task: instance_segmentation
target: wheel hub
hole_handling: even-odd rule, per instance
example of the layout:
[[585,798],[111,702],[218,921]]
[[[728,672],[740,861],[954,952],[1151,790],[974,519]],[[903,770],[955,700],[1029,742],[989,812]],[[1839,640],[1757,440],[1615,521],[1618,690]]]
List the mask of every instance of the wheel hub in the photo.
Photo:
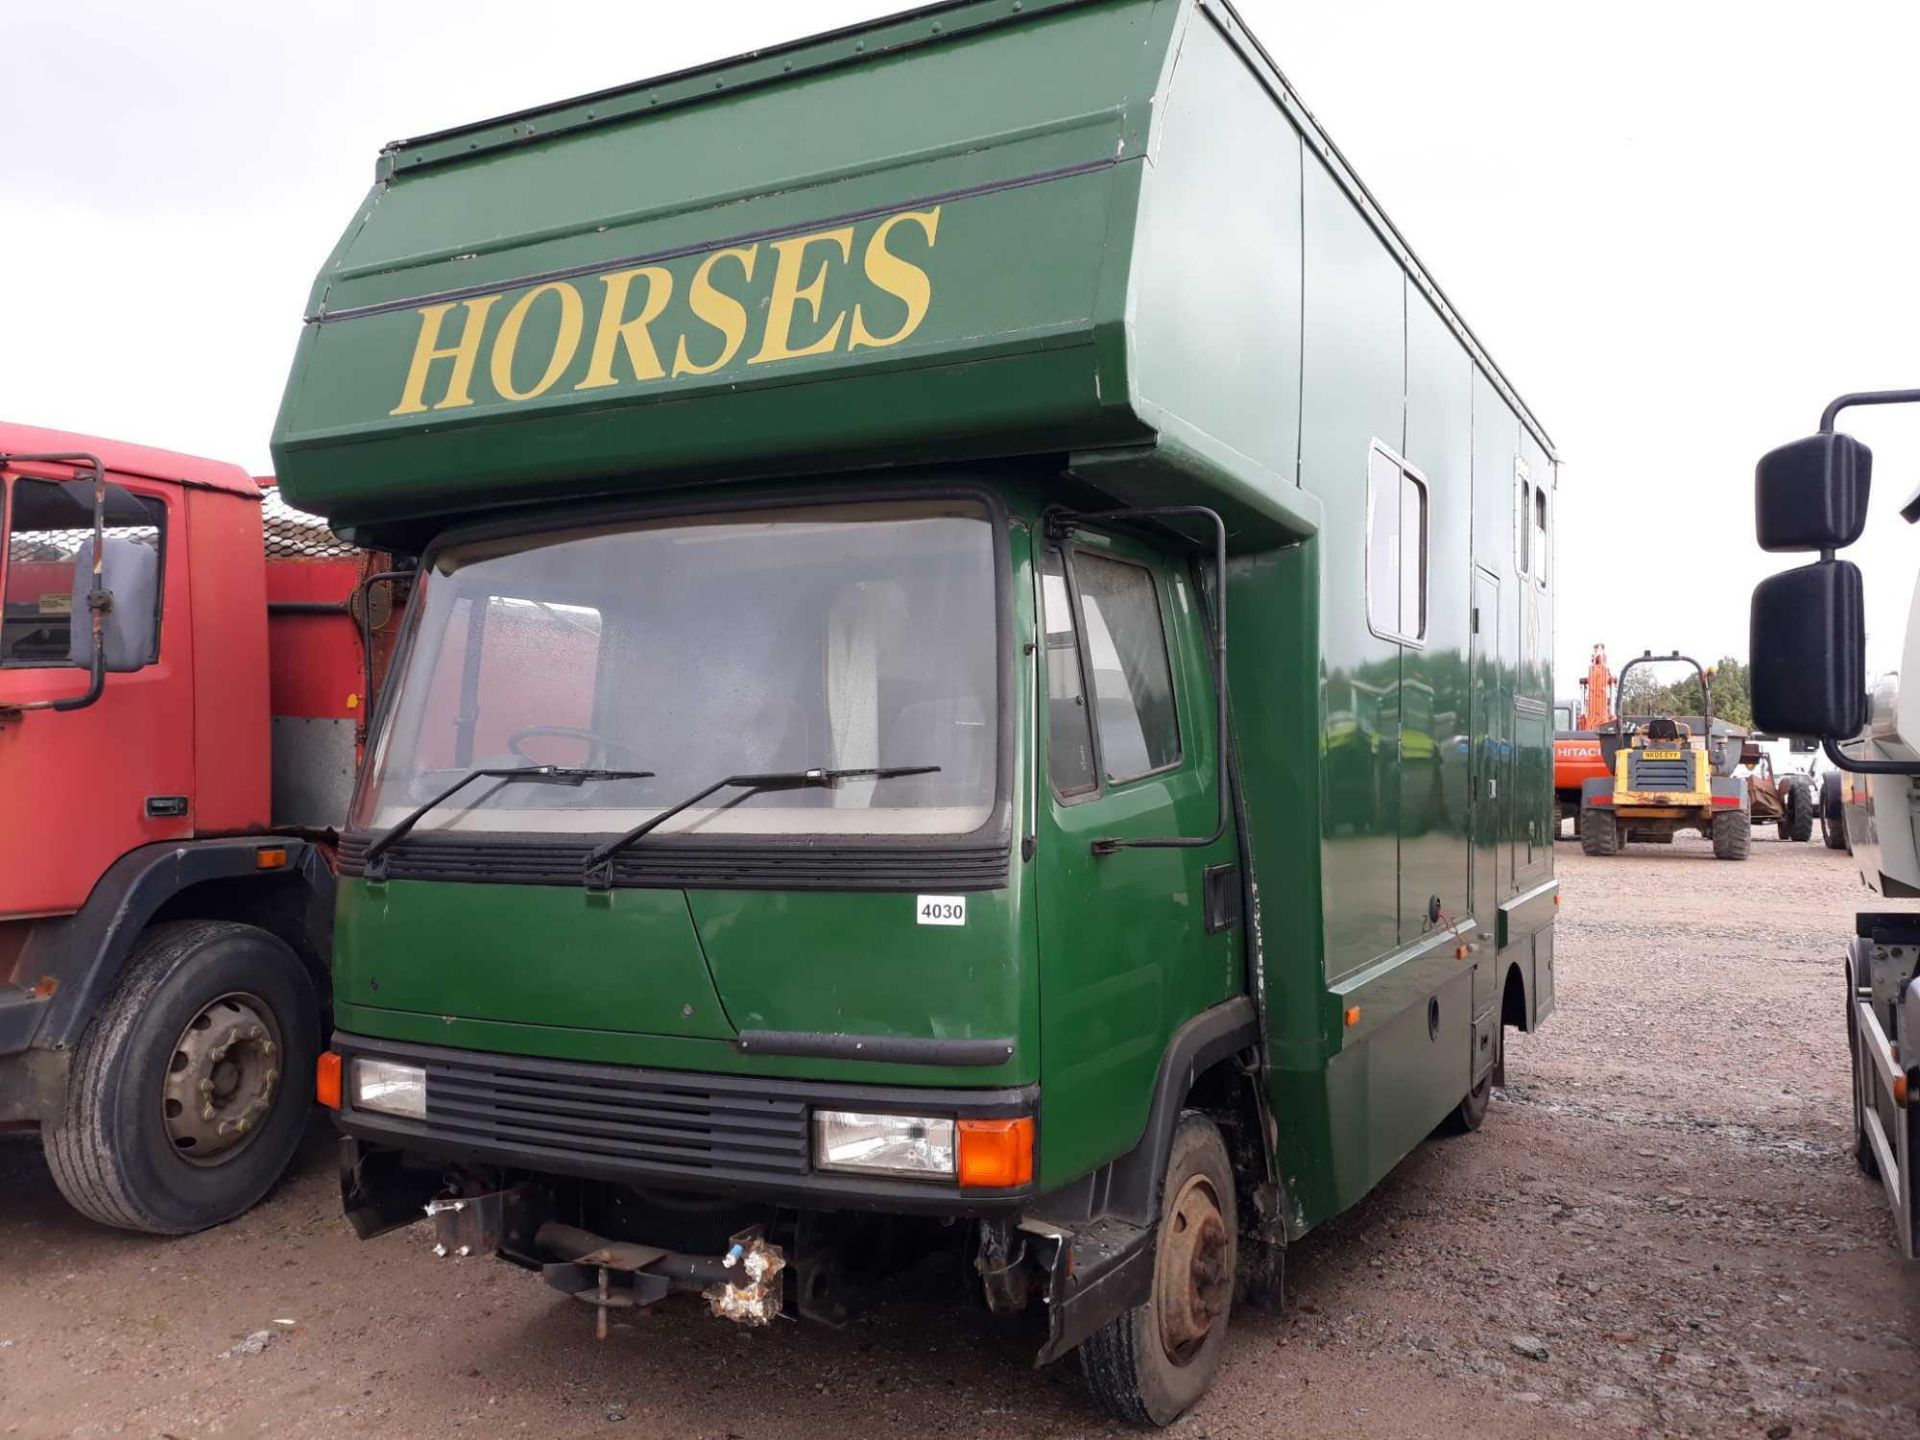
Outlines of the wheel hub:
[[1206,1176],[1192,1176],[1173,1201],[1161,1243],[1158,1308],[1162,1340],[1170,1358],[1183,1365],[1198,1351],[1229,1303],[1233,1279],[1227,1270],[1229,1239],[1216,1194]]
[[162,1105],[167,1133],[177,1155],[194,1165],[226,1162],[258,1134],[273,1105],[280,1077],[281,1038],[269,1007],[251,995],[229,994],[212,1001],[187,1025],[176,1042],[163,1085]]

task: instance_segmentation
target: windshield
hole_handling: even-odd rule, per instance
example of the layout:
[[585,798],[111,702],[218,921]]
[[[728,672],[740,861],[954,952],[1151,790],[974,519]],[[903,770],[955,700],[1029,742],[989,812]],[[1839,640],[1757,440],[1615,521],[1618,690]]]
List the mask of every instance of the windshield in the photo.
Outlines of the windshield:
[[574,787],[515,785],[478,778],[418,823],[414,835],[509,833],[600,834],[625,831],[727,775],[818,768],[937,766],[938,772],[809,788],[720,794],[661,825],[656,835],[963,834],[980,828],[991,814],[997,769],[998,678],[994,535],[981,504],[943,500],[748,512],[596,527],[450,547],[437,554],[416,602],[414,642],[353,815],[355,829],[387,828],[473,768],[547,764],[655,772],[648,778],[599,779]]

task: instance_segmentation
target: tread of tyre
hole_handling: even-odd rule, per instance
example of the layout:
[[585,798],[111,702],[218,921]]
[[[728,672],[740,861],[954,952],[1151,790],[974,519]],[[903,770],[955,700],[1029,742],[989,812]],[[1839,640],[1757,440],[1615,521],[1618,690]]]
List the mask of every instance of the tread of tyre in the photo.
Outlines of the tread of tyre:
[[1751,819],[1746,811],[1728,810],[1714,816],[1711,823],[1711,836],[1715,859],[1744,861],[1749,858],[1751,849]]
[[[1118,1420],[1145,1427],[1172,1424],[1206,1393],[1223,1354],[1231,1310],[1230,1299],[1195,1358],[1185,1367],[1173,1367],[1154,1340],[1156,1296],[1151,1294],[1144,1304],[1109,1321],[1080,1344],[1078,1351],[1091,1396],[1101,1408]],[[1231,1161],[1216,1125],[1202,1113],[1187,1110],[1179,1119],[1170,1149],[1161,1202],[1162,1209],[1190,1176],[1203,1171],[1213,1174],[1230,1243],[1237,1243],[1237,1210]],[[1184,1382],[1176,1398],[1161,1394],[1170,1375]]]
[[1849,992],[1847,998],[1846,1020],[1849,1055],[1849,1072],[1854,1134],[1852,1150],[1858,1168],[1867,1178],[1877,1181],[1881,1179],[1880,1167],[1866,1130],[1861,1095],[1861,1065],[1859,1046],[1858,1024],[1851,987],[1851,970],[1849,966]]
[[[285,943],[259,928],[229,921],[186,920],[156,924],[141,938],[110,998],[90,1023],[73,1057],[64,1108],[42,1127],[42,1146],[56,1185],[76,1211],[106,1226],[154,1234],[187,1234],[231,1218],[255,1203],[278,1175],[304,1129],[306,1106],[298,1104],[299,1121],[271,1178],[237,1205],[221,1207],[221,1213],[187,1218],[162,1213],[153,1196],[144,1195],[130,1171],[119,1114],[121,1072],[145,1022],[157,1010],[164,988],[197,956],[218,942],[241,937],[266,943],[274,951],[306,1014],[282,1017],[288,1055],[284,1076],[294,1077],[299,1063],[310,1073],[318,1046],[317,997],[306,969]],[[262,1133],[255,1146],[275,1138]],[[287,1101],[275,1105],[276,1120]]]
[[1611,811],[1594,805],[1582,808],[1579,820],[1579,836],[1583,854],[1599,856],[1618,855],[1621,845],[1617,816]]
[[1828,849],[1841,850],[1847,849],[1847,841],[1841,780],[1838,771],[1829,771],[1822,777],[1821,804],[1821,816],[1824,841]]
[[1784,821],[1786,826],[1786,834],[1782,837],[1797,842],[1806,842],[1811,838],[1814,819],[1814,801],[1810,786],[1794,782],[1786,789]]

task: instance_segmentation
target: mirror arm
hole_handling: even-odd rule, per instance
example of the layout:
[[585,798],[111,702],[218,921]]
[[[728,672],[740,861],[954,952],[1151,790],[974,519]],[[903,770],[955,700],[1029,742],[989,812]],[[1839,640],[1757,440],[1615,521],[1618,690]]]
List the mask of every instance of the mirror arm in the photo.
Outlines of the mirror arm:
[[1913,762],[1859,759],[1846,755],[1833,739],[1823,739],[1824,754],[1838,768],[1846,772],[1873,775],[1891,775],[1920,776],[1920,761]]
[[1839,396],[1827,406],[1821,417],[1820,434],[1832,433],[1837,417],[1843,410],[1857,406],[1917,403],[1920,399],[1920,388],[1849,393]]

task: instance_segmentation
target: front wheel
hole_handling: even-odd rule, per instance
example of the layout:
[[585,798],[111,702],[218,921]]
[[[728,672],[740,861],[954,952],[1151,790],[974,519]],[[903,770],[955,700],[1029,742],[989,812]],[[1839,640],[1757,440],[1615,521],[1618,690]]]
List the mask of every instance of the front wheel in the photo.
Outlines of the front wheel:
[[312,1076],[319,1043],[317,992],[307,969],[288,946],[265,930],[229,921],[190,920],[157,924],[142,937],[112,997],[90,1024],[74,1056],[65,1105],[44,1129],[43,1144],[55,1181],[73,1207],[101,1224],[158,1234],[185,1234],[230,1220],[255,1204],[278,1179],[299,1143],[310,1111]]
[[1729,810],[1713,815],[1710,830],[1714,854],[1717,859],[1743,861],[1749,858],[1751,847],[1751,821],[1747,811]]
[[1237,1264],[1237,1211],[1231,1163],[1218,1129],[1208,1117],[1192,1110],[1181,1115],[1171,1146],[1158,1223],[1152,1294],[1145,1303],[1105,1324],[1078,1347],[1084,1372],[1094,1400],[1113,1417],[1133,1424],[1170,1425],[1195,1404],[1209,1388],[1224,1350]]

